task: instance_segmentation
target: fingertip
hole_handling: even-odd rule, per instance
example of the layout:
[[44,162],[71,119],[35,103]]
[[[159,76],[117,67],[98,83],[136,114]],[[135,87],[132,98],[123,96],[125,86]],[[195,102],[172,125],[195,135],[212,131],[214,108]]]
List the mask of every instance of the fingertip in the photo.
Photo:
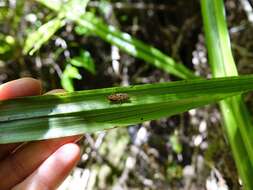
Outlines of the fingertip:
[[70,143],[63,145],[61,148],[56,151],[57,156],[61,157],[62,158],[66,160],[63,160],[67,162],[71,161],[74,161],[75,163],[75,160],[80,158],[80,148],[77,144],[73,143]]
[[62,146],[55,152],[46,160],[27,178],[21,183],[16,186],[16,189],[56,189],[64,180],[79,160],[81,155],[79,146],[73,143],[69,143]]
[[28,78],[23,78],[11,81],[4,84],[0,85],[0,100],[1,100],[14,99],[12,98],[27,96],[40,95],[42,91],[42,85],[40,81],[36,79],[27,77]]
[[[43,184],[48,184],[48,187],[52,187],[52,190],[56,188],[61,184],[71,171],[78,162],[80,160],[81,154],[80,148],[77,144],[73,143],[69,143],[62,146],[43,163],[38,170],[39,172],[44,173],[40,175],[39,176],[38,180],[43,181]],[[54,168],[54,171],[53,171],[49,169]],[[43,175],[44,174],[47,174],[47,176]]]

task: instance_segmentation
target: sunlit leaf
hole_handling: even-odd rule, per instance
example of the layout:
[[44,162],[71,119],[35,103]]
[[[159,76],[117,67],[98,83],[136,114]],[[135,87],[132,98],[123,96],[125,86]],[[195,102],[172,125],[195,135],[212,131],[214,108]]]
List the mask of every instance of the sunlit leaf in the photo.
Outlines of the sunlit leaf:
[[55,11],[60,11],[60,8],[61,10],[63,4],[67,2],[64,0],[35,0],[37,1],[43,4],[44,4],[49,8]]
[[[188,110],[194,108],[218,101],[222,99],[242,93],[253,89],[253,76],[242,76],[244,77],[225,78],[206,80],[199,79],[197,80],[190,80],[175,82],[141,85],[125,87],[120,87],[92,90],[88,90],[64,94],[47,95],[34,97],[28,97],[4,101],[0,102],[0,143],[5,143],[26,141],[68,136],[76,134],[95,132],[115,127],[124,126],[140,123],[146,121],[174,115]],[[116,93],[127,93],[130,98],[126,101],[111,102],[108,98],[108,96]]]
[[24,50],[23,50],[25,54],[29,53],[31,55],[35,52],[45,43],[54,35],[56,31],[64,25],[65,21],[61,18],[56,18],[51,20],[37,29],[37,30],[29,34],[28,35],[25,43]]
[[13,53],[15,50],[15,40],[12,36],[0,34],[0,60],[11,59],[13,55]]
[[73,65],[77,67],[82,67],[88,71],[93,74],[95,74],[96,70],[95,69],[95,65],[93,60],[89,52],[87,51],[81,51],[79,56],[77,57],[72,58],[69,62]]
[[[253,174],[253,145],[252,141],[253,137],[253,127],[251,122],[251,118],[244,104],[241,96],[236,96],[229,99],[222,101],[220,104],[224,120],[224,125],[227,135],[239,173],[244,185],[244,189],[251,190],[253,189],[253,182],[252,178]],[[209,57],[209,63],[211,64],[212,70],[214,77],[229,76],[234,76],[238,75],[235,63],[234,62],[230,45],[230,40],[225,18],[225,11],[224,4],[222,0],[202,0],[201,5],[208,51]]]
[[73,92],[74,90],[73,79],[78,79],[78,80],[82,79],[82,77],[79,72],[77,68],[70,65],[67,65],[61,77],[61,82],[62,86],[65,90],[69,92]]
[[182,153],[182,148],[183,150],[182,145],[180,142],[179,137],[177,133],[174,134],[170,136],[170,141],[172,148],[173,151],[178,154]]
[[75,31],[78,35],[84,35],[88,36],[92,35],[92,32],[88,29],[82,26],[77,25],[77,27],[76,25],[74,29]]

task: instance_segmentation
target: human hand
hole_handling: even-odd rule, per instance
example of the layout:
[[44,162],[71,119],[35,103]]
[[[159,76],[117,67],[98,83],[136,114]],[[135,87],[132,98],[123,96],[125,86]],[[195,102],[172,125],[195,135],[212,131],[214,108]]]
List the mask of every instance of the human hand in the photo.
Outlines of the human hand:
[[[12,189],[15,190],[54,190],[60,185],[78,161],[80,157],[80,149],[75,143],[81,136],[73,136],[70,137],[55,139],[34,142],[30,142],[25,144],[20,143],[10,144],[0,144],[0,190],[6,190]],[[41,85],[39,81],[31,78],[24,78],[6,83],[0,86],[0,100],[11,99],[17,97],[37,95],[41,95]]]

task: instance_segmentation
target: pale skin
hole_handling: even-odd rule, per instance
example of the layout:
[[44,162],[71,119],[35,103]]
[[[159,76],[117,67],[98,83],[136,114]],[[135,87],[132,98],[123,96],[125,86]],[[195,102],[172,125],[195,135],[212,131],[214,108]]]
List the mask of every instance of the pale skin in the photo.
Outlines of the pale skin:
[[[80,138],[80,136],[74,136],[58,139],[54,139],[27,143],[19,147],[22,143],[8,144],[0,144],[0,189],[3,190],[55,190],[64,180],[78,161],[80,157],[80,148],[75,144]],[[12,99],[18,97],[37,95],[41,95],[42,88],[40,81],[30,78],[24,78],[6,83],[0,86],[0,100]],[[56,93],[62,90],[54,90],[49,93]]]

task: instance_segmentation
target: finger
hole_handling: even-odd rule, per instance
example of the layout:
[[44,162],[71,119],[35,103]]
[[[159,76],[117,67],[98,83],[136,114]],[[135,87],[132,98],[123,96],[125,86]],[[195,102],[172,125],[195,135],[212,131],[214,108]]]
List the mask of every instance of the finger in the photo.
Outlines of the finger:
[[42,89],[40,81],[32,78],[23,78],[9,82],[6,83],[0,86],[0,100],[12,99],[17,97],[28,96],[37,95],[41,94]]
[[15,154],[12,154],[1,162],[0,165],[1,172],[0,173],[0,189],[9,189],[15,185],[19,183],[25,178],[31,174],[37,167],[53,153],[61,146],[67,143],[74,142],[81,137],[79,136],[74,136],[58,139],[54,139],[45,141],[33,142],[27,144],[26,146],[22,147],[15,152]]
[[66,144],[64,145],[60,148],[53,154],[37,169],[24,181],[13,189],[14,190],[26,189],[27,190],[35,189],[46,190],[55,190],[63,181],[67,176],[72,169],[77,163],[80,158],[80,149],[76,144],[70,143],[71,144]]

